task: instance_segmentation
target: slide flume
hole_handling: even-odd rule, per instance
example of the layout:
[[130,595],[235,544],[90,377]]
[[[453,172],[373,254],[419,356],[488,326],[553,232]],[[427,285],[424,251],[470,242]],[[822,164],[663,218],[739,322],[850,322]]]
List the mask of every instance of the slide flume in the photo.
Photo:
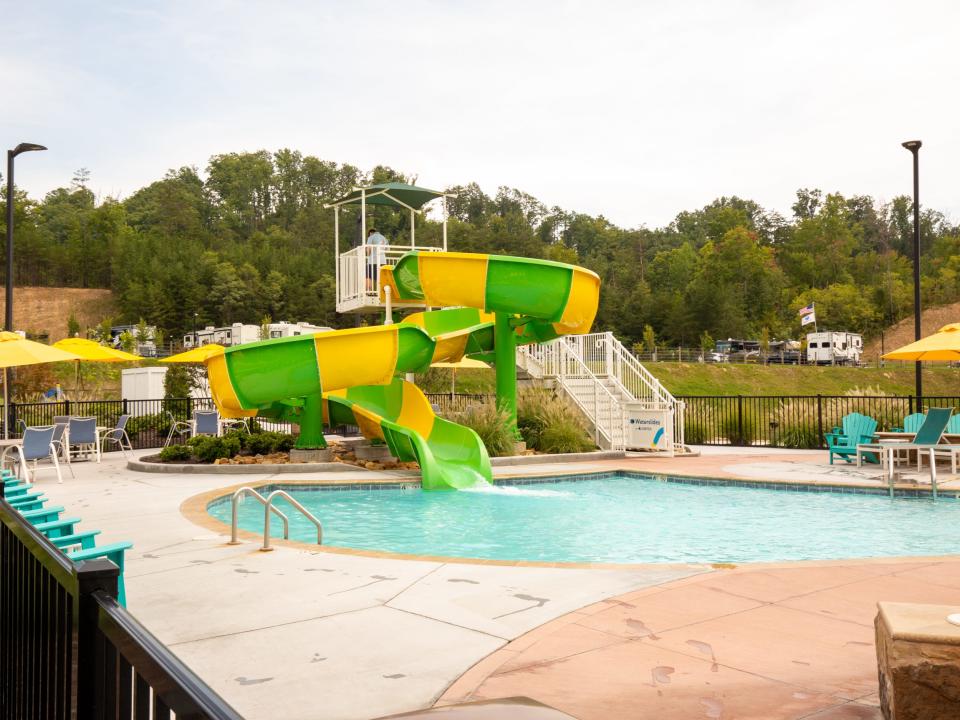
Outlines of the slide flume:
[[416,460],[421,465],[424,489],[464,488],[492,478],[487,450],[473,430],[435,416],[423,392],[397,375],[424,371],[434,362],[460,360],[464,355],[498,358],[498,393],[512,381],[515,393],[515,347],[517,343],[545,342],[563,334],[588,332],[599,302],[599,278],[589,270],[556,262],[491,255],[413,251],[400,258],[395,267],[383,268],[381,278],[400,299],[447,309],[414,313],[398,324],[327,332],[315,335],[269,340],[233,347],[207,361],[212,394],[221,414],[233,417],[259,415],[291,421],[300,425],[299,447],[323,447],[322,422],[356,424],[368,438],[381,438],[400,460]]

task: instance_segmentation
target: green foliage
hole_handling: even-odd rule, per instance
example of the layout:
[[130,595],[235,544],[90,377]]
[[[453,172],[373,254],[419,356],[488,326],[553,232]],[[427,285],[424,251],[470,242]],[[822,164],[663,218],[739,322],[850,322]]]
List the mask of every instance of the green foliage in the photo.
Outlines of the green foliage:
[[170,427],[170,421],[169,416],[165,413],[151,414],[131,417],[127,422],[126,429],[128,435],[132,438],[143,432],[154,430],[160,437],[164,437],[169,433]]
[[240,433],[245,436],[245,448],[250,454],[257,455],[265,455],[276,452],[288,452],[294,445],[295,439],[293,435],[270,431],[251,433],[250,434]]
[[720,431],[723,437],[726,437],[731,445],[751,445],[756,436],[755,425],[755,419],[745,410],[741,418],[738,414],[735,407],[723,413],[720,424]]
[[240,452],[240,442],[237,437],[225,436],[221,437],[200,435],[189,439],[187,444],[198,461],[206,463],[213,463],[216,459],[227,458],[232,458]]
[[594,444],[590,439],[580,413],[569,401],[548,390],[537,388],[529,388],[521,391],[518,395],[517,425],[524,440],[529,448],[549,453],[585,452],[594,449]]
[[487,449],[490,456],[507,456],[516,454],[516,440],[511,429],[508,413],[498,408],[494,402],[490,400],[472,404],[465,410],[454,415],[451,420],[472,429],[477,433]]
[[159,459],[164,462],[182,462],[191,460],[193,455],[192,447],[184,445],[171,445],[160,450]]
[[136,348],[136,339],[132,333],[128,331],[124,331],[120,334],[119,339],[120,349],[126,352],[133,352]]
[[80,330],[80,325],[74,312],[71,312],[68,318],[67,327],[67,337],[74,337],[79,336]]
[[[866,196],[844,196],[811,188],[799,189],[789,220],[742,197],[720,197],[702,208],[683,211],[664,228],[621,229],[603,217],[547,206],[523,191],[503,186],[491,197],[475,183],[464,182],[450,201],[449,246],[454,251],[502,253],[581,264],[597,272],[604,283],[594,329],[615,331],[629,345],[642,339],[648,325],[660,346],[690,346],[701,336],[756,338],[765,326],[773,339],[801,333],[796,309],[815,300],[821,326],[870,333],[907,315],[911,309],[911,200],[902,195],[883,205]],[[117,297],[121,323],[141,320],[175,338],[202,324],[257,323],[266,316],[301,320],[338,327],[352,322],[334,313],[333,214],[322,205],[363,183],[407,179],[390,167],[378,166],[367,171],[282,148],[211,156],[203,173],[192,167],[177,168],[121,201],[109,198],[98,204],[84,174],[36,202],[19,191],[14,208],[17,225],[16,277],[21,284],[111,288]],[[924,306],[960,300],[960,231],[935,210],[921,211],[922,302]],[[407,214],[383,207],[371,207],[369,220],[397,245],[410,241]],[[417,241],[439,244],[441,229],[438,221],[425,216],[418,221]],[[344,209],[340,218],[342,246],[351,244],[356,210]],[[92,334],[104,339],[112,317]],[[654,351],[657,345],[646,337],[645,350]]]
[[189,368],[185,365],[175,363],[171,363],[164,376],[164,399],[185,398],[189,397],[193,387],[193,377]]

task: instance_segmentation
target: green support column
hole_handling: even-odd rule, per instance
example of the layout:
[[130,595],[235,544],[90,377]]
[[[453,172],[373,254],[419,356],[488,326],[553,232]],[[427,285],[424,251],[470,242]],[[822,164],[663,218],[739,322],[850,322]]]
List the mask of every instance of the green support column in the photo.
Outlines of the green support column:
[[315,449],[327,447],[323,433],[322,397],[320,393],[304,396],[304,403],[299,415],[300,434],[296,443],[296,449]]
[[494,349],[496,380],[496,393],[497,405],[508,412],[510,424],[515,436],[519,439],[519,433],[516,426],[517,416],[517,383],[516,360],[516,337],[515,330],[511,322],[512,316],[506,313],[496,312],[495,316],[494,335]]

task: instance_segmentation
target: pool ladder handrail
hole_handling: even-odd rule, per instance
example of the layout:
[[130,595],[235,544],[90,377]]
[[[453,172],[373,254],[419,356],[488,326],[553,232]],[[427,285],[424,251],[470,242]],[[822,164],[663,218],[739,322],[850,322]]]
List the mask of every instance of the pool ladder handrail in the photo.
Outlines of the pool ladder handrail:
[[264,535],[263,544],[260,550],[265,552],[272,551],[270,540],[270,512],[274,513],[280,517],[283,522],[283,539],[289,539],[289,517],[273,505],[273,500],[278,496],[287,500],[318,528],[318,544],[322,544],[322,525],[318,519],[300,503],[283,490],[275,490],[265,498],[255,489],[247,485],[238,489],[232,497],[231,541],[227,544],[241,544],[239,538],[238,505],[243,496],[248,495],[254,498],[264,506]]

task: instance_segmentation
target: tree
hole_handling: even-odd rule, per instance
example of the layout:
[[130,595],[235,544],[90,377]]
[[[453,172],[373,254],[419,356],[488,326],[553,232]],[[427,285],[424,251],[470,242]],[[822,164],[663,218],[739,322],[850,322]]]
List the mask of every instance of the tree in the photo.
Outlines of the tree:
[[192,374],[188,366],[179,364],[172,364],[168,367],[164,377],[164,399],[177,399],[190,397],[192,391],[194,386]]
[[71,311],[67,323],[67,337],[79,337],[80,329],[80,325],[76,317],[75,312]]
[[653,328],[648,323],[643,330],[643,345],[653,353],[653,361],[656,362],[657,356],[656,336]]

